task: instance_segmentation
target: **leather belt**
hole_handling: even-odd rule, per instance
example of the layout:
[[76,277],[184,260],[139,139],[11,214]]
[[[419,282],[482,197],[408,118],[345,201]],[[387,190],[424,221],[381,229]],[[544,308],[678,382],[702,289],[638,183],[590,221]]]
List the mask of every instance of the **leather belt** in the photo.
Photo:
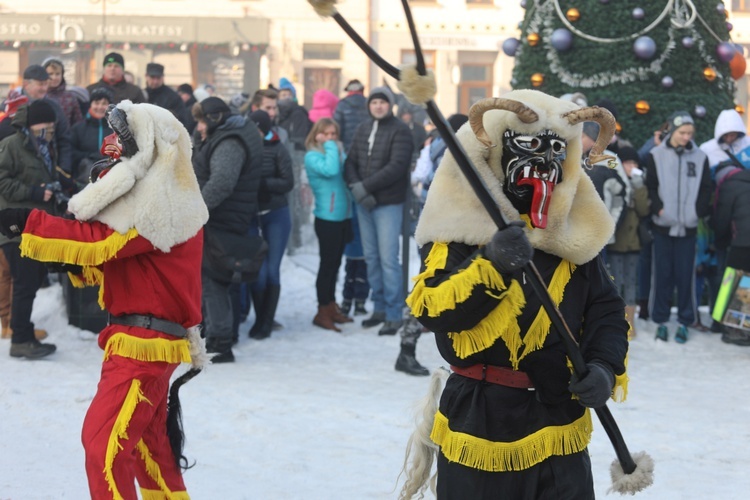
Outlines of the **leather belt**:
[[132,314],[116,316],[108,314],[108,325],[113,324],[127,326],[139,327],[156,331],[177,337],[182,338],[186,336],[187,332],[186,328],[177,323],[145,315]]
[[533,390],[534,386],[531,380],[525,372],[513,370],[511,368],[480,364],[476,364],[468,367],[459,367],[451,365],[451,370],[457,374],[469,378],[503,386]]

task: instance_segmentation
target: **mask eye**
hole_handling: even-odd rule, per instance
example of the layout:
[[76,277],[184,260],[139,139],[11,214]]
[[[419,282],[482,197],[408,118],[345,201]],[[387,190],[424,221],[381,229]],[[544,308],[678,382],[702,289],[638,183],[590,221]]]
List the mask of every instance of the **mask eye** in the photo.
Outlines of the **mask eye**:
[[515,143],[519,148],[529,152],[533,152],[537,151],[542,144],[541,139],[535,136],[519,136],[514,139]]
[[561,154],[565,153],[567,146],[566,142],[560,140],[552,139],[550,141],[550,146],[554,154],[558,155]]

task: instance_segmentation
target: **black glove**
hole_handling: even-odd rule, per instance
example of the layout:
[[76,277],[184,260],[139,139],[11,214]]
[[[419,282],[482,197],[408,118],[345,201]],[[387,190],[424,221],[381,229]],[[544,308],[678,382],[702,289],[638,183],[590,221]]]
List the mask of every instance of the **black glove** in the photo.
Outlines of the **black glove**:
[[357,203],[361,204],[364,199],[370,195],[364,187],[362,182],[357,182],[351,185],[350,184],[350,189],[354,198]]
[[513,221],[504,229],[497,231],[490,242],[484,248],[484,254],[495,266],[499,272],[507,274],[512,272],[522,267],[530,261],[533,255],[533,248],[527,238],[523,230],[526,224],[522,221]]
[[614,374],[610,368],[601,362],[594,361],[587,364],[588,372],[583,379],[579,380],[575,373],[571,376],[571,381],[569,387],[569,391],[578,396],[579,403],[584,406],[591,408],[598,408],[605,405],[607,401],[611,396],[614,385]]
[[8,208],[0,210],[0,232],[7,237],[12,238],[21,234],[25,227],[26,222],[31,211],[29,208]]
[[366,210],[369,211],[376,207],[377,203],[376,198],[372,195],[368,195],[359,201],[359,205]]

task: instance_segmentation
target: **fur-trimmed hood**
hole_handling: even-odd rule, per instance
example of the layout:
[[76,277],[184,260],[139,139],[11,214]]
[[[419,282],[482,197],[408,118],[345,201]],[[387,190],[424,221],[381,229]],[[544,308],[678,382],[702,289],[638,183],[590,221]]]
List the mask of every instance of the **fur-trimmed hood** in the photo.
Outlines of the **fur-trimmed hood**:
[[208,211],[201,195],[191,162],[191,144],[187,131],[171,112],[150,104],[134,104],[127,99],[116,106],[126,113],[128,124],[133,133],[139,148],[139,152],[129,158],[125,158],[95,183],[90,184],[70,200],[68,208],[80,221],[97,220],[123,234],[134,228],[160,250],[167,252],[174,246],[186,241],[196,234],[208,220]]
[[[572,125],[561,115],[580,107],[575,104],[532,90],[516,90],[502,97],[521,102],[538,114],[539,120],[525,124],[512,112],[501,110],[491,110],[484,113],[483,122],[485,130],[496,147],[487,148],[477,139],[468,123],[462,126],[456,135],[508,221],[521,220],[520,215],[503,192],[504,175],[501,163],[503,133],[509,129],[522,133],[534,134],[546,130],[551,130],[567,141],[567,155],[563,165],[563,181],[555,186],[548,212],[548,223],[545,229],[525,229],[533,247],[580,265],[593,259],[607,243],[614,231],[614,223],[588,176],[583,172],[580,162],[582,124]],[[446,151],[433,180],[416,231],[416,241],[420,246],[429,242],[459,242],[471,245],[483,245],[489,242],[497,228],[462,173],[450,151]]]

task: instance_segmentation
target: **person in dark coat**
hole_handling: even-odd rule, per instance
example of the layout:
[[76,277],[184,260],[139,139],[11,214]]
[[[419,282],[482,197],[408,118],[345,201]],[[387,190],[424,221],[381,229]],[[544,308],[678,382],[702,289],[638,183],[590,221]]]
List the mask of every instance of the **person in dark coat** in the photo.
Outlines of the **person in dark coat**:
[[180,85],[177,89],[177,93],[184,104],[183,116],[185,117],[184,124],[189,133],[192,137],[196,124],[196,122],[192,115],[192,108],[197,101],[194,95],[192,86],[186,83]]
[[251,284],[252,301],[256,314],[255,321],[249,332],[249,337],[259,340],[267,338],[271,335],[274,319],[280,296],[280,270],[281,262],[289,240],[292,225],[288,195],[294,186],[294,175],[292,169],[292,161],[287,150],[272,127],[271,117],[264,110],[257,110],[250,114],[250,118],[257,126],[263,139],[263,162],[258,199],[259,209],[258,216],[253,220],[250,230],[252,234],[262,234],[268,245],[268,251],[257,280]]
[[345,165],[344,177],[357,204],[357,214],[374,308],[372,316],[361,323],[368,328],[383,323],[379,335],[394,335],[402,325],[404,293],[399,251],[399,238],[410,175],[413,144],[411,132],[407,126],[393,115],[394,96],[387,87],[375,87],[367,100],[371,119],[361,124],[355,134]]
[[124,59],[122,55],[115,52],[107,54],[104,58],[103,65],[104,69],[102,78],[97,82],[88,86],[87,89],[90,94],[95,88],[102,87],[108,88],[113,93],[113,103],[117,104],[122,101],[127,99],[134,103],[142,103],[146,101],[143,91],[135,85],[127,82],[124,77]]
[[369,115],[367,108],[367,100],[364,95],[364,85],[357,79],[349,81],[344,89],[347,93],[347,96],[340,100],[335,109],[333,118],[338,124],[341,130],[341,140],[344,146],[345,152],[348,152],[355,133],[359,125],[364,121],[368,119]]
[[184,117],[185,113],[184,104],[182,100],[176,92],[164,84],[164,66],[157,63],[148,63],[146,70],[146,80],[147,86],[144,90],[148,98],[148,102],[168,110],[174,114],[177,119],[185,125],[186,121]]
[[73,176],[76,181],[83,184],[88,183],[91,168],[95,162],[106,157],[101,152],[103,139],[113,133],[105,117],[106,110],[113,98],[111,93],[106,87],[100,87],[92,90],[90,106],[84,120],[72,127],[73,163],[74,167]]
[[43,61],[42,66],[47,72],[50,78],[47,97],[58,102],[64,113],[71,127],[77,123],[83,120],[79,102],[76,96],[68,90],[64,75],[64,66],[62,61],[55,57],[49,57]]
[[[213,237],[212,230],[243,234],[247,233],[258,209],[258,192],[263,159],[261,138],[254,123],[242,116],[232,114],[226,103],[217,97],[210,97],[194,105],[193,115],[197,122],[196,130],[202,141],[194,147],[193,164],[204,201],[209,211],[209,220],[206,226],[206,239]],[[205,265],[202,272],[203,304],[207,351],[218,354],[212,358],[212,363],[233,362],[232,341],[233,313],[230,292],[231,278]]]

